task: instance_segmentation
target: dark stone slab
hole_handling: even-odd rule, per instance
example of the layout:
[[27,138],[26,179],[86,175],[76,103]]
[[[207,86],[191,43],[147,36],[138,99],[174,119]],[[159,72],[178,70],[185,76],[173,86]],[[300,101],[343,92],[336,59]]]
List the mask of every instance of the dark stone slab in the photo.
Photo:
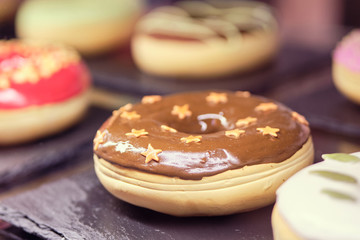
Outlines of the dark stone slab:
[[337,90],[332,84],[326,87],[290,100],[285,102],[285,104],[302,114],[308,119],[312,128],[320,129],[328,132],[347,135],[348,136],[360,138],[360,106],[353,103],[348,100],[341,94]]
[[[162,214],[146,209],[134,206],[117,199],[108,193],[99,182],[91,166],[91,168],[77,175],[71,176],[4,200],[0,204],[0,218],[10,223],[15,227],[24,231],[30,236],[47,239],[147,239],[151,240],[174,239],[188,240],[186,239],[207,240],[218,239],[263,240],[272,239],[271,220],[272,205],[251,212],[219,217],[209,217],[179,218]],[[314,129],[312,133],[315,147],[315,162],[321,161],[321,154],[341,151],[348,144],[360,144],[360,139],[333,134]],[[78,156],[83,159],[92,159],[92,152],[90,151]],[[6,233],[14,234],[10,229]]]
[[299,46],[285,45],[280,50],[279,54],[273,62],[262,68],[252,72],[243,75],[226,77],[220,79],[206,80],[185,80],[169,78],[162,78],[148,75],[137,69],[131,58],[130,50],[123,50],[117,54],[115,54],[87,60],[89,66],[96,86],[105,89],[138,95],[151,94],[165,94],[193,90],[216,89],[239,90],[248,90],[254,93],[261,93],[293,78],[291,76],[297,76],[316,69],[322,66],[331,64],[330,51],[316,51],[312,49]]
[[55,169],[60,168],[64,165],[71,164],[79,158],[75,157],[83,151],[91,151],[92,147],[92,140],[97,130],[105,119],[110,116],[111,112],[97,108],[92,107],[81,122],[69,129],[59,134],[34,142],[22,145],[9,147],[0,147],[0,193],[21,183],[27,182],[32,180]]
[[169,239],[208,239],[242,239],[246,240],[257,239],[272,239],[272,233],[270,221],[272,206],[267,207],[251,212],[227,216],[216,217],[179,218],[162,214],[149,210],[131,205],[115,198],[102,187],[92,169],[79,175],[61,180],[3,201],[0,205],[0,218],[5,220],[29,233],[48,239],[144,239],[152,240]]

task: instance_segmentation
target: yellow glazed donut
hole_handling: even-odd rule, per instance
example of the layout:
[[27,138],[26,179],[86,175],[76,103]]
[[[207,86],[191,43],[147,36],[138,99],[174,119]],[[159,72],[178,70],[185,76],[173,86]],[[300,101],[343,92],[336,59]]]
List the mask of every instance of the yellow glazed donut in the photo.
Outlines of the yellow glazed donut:
[[135,62],[140,69],[148,73],[161,76],[198,78],[213,77],[247,71],[268,62],[276,53],[278,41],[277,36],[277,24],[270,8],[264,3],[245,1],[208,2],[196,1],[181,1],[172,6],[157,8],[142,18],[137,25],[135,34],[132,39],[132,52]]
[[344,37],[344,38],[337,46],[334,52],[333,57],[333,78],[335,85],[339,91],[352,101],[360,105],[360,30],[353,30],[351,33]]
[[39,39],[49,40],[63,43],[74,47],[83,54],[90,55],[99,54],[119,46],[123,45],[128,41],[133,30],[135,22],[143,11],[144,4],[142,0],[57,0],[28,0],[20,7],[16,20],[16,31],[18,36],[22,38]]
[[324,161],[305,168],[297,173],[285,182],[277,191],[277,199],[272,215],[272,223],[274,238],[276,240],[286,240],[290,239],[299,240],[308,240],[312,239],[321,240],[337,240],[341,239],[354,240],[359,239],[360,235],[360,230],[359,226],[360,218],[360,152],[352,154],[327,154],[323,155]]
[[33,140],[58,132],[72,125],[82,117],[88,105],[88,101],[90,78],[87,68],[74,50],[57,45],[52,45],[35,42],[29,42],[13,40],[11,41],[0,41],[0,145],[16,144]]
[[134,105],[128,104],[116,111],[99,129],[94,140],[94,151],[95,171],[100,181],[108,191],[117,197],[132,204],[175,216],[223,215],[252,210],[272,203],[275,199],[275,191],[284,181],[297,171],[313,162],[313,147],[308,124],[304,117],[280,104],[265,98],[253,96],[247,92],[205,92],[184,93],[162,97],[157,95],[144,97],[141,103]]

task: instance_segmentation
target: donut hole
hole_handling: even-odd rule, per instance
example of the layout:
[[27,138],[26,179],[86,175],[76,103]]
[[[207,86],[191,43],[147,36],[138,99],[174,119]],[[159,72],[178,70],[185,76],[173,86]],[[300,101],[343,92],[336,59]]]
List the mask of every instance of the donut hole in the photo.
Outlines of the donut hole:
[[226,118],[219,114],[205,114],[197,116],[197,118],[191,118],[184,121],[176,121],[168,124],[168,127],[169,126],[176,129],[177,131],[189,134],[206,134],[215,133],[221,131],[229,130],[233,128],[233,126],[229,124]]

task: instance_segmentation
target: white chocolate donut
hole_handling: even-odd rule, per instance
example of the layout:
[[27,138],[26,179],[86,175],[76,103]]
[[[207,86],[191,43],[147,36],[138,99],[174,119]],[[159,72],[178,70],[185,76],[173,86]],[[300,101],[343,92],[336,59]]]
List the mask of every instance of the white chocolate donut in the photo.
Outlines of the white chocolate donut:
[[132,52],[135,62],[140,69],[151,74],[168,77],[197,78],[214,77],[247,71],[260,66],[269,61],[276,53],[278,44],[277,33],[277,24],[270,8],[264,3],[249,1],[206,2],[194,1],[181,1],[172,6],[158,8],[143,17],[137,25],[136,31],[132,39]]
[[275,240],[286,240],[291,239],[308,240],[312,239],[323,240],[333,240],[344,239],[351,240],[359,239],[360,235],[360,227],[359,229],[360,218],[360,152],[351,155],[345,154],[327,154],[323,155],[325,161],[310,166],[298,172],[284,183],[278,190],[276,204],[273,211],[272,218],[273,231]]
[[333,57],[333,64],[332,68],[333,74],[333,80],[337,88],[342,94],[355,103],[360,104],[360,44],[360,30],[353,30],[351,33],[344,37],[344,38],[337,46],[334,52]]
[[123,45],[129,41],[131,35],[136,21],[142,13],[144,6],[143,0],[104,0],[100,1],[96,0],[28,0],[20,8],[16,18],[16,28],[17,36],[24,38],[46,40],[58,42],[69,45],[77,49],[81,53],[87,55],[93,55],[102,53]]

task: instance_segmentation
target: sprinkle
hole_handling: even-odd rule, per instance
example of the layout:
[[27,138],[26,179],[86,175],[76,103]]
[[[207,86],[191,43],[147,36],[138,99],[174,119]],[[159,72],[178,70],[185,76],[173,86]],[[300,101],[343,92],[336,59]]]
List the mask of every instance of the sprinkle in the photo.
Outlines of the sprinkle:
[[275,110],[279,107],[277,105],[271,102],[267,103],[263,103],[259,104],[256,108],[255,106],[255,111],[266,111]]
[[180,118],[178,119],[184,119],[185,117],[189,117],[193,114],[192,113],[189,109],[189,105],[187,104],[186,104],[182,106],[174,105],[174,106],[171,112],[172,115],[176,115]]
[[225,135],[228,137],[232,137],[239,138],[239,136],[245,133],[245,130],[234,129],[232,130],[225,131]]
[[355,184],[357,183],[357,179],[349,175],[332,171],[322,170],[315,170],[308,172],[311,174],[319,175],[319,176],[330,179],[336,181],[344,182],[349,183]]
[[160,149],[155,149],[151,146],[150,142],[148,145],[148,149],[144,152],[143,152],[140,154],[146,157],[145,162],[146,163],[147,163],[153,160],[159,162],[158,154],[162,152],[162,150]]
[[125,111],[130,111],[132,109],[133,105],[129,103],[119,108],[118,111],[122,112]]
[[360,158],[356,156],[348,154],[342,153],[334,153],[332,154],[323,154],[322,157],[325,160],[334,160],[342,162],[360,162]]
[[257,120],[257,118],[253,117],[248,117],[246,118],[237,120],[236,125],[238,127],[246,127],[253,123],[255,123]]
[[264,128],[256,128],[257,131],[261,132],[264,136],[266,135],[270,135],[274,137],[275,137],[279,136],[276,134],[281,130],[277,128],[274,128],[267,126]]
[[165,125],[161,125],[161,129],[164,131],[168,131],[172,133],[176,133],[178,131],[175,129]]
[[293,118],[300,123],[301,123],[308,126],[309,124],[307,120],[306,121],[305,117],[296,112],[292,112],[292,118]]
[[129,111],[125,111],[123,112],[122,112],[120,116],[121,118],[125,118],[129,120],[138,119],[141,117],[136,111],[128,112]]
[[225,93],[220,93],[212,92],[206,97],[206,101],[209,103],[217,104],[220,103],[226,103],[228,101],[227,94]]
[[0,76],[0,89],[2,89],[9,88],[10,86],[10,82],[6,77]]
[[[18,84],[30,83],[34,84],[45,78],[48,78],[60,70],[67,67],[71,64],[80,62],[80,58],[75,51],[54,45],[49,45],[45,47],[38,44],[24,42],[13,40],[15,41],[0,41],[0,53],[4,56],[10,56],[13,54],[21,56],[21,65],[18,61],[8,58],[6,64],[0,65],[0,72],[8,74],[8,81],[12,81]],[[10,83],[1,82],[0,88],[10,88]]]
[[106,133],[105,131],[103,132],[102,133],[99,129],[96,133],[96,135],[93,141],[94,145],[94,150],[98,150],[98,148],[100,144],[104,143],[104,137]]
[[143,97],[141,102],[144,104],[152,104],[156,102],[161,101],[162,97],[159,95],[152,95],[148,96],[145,96]]
[[346,200],[354,202],[356,202],[356,198],[346,193],[333,190],[329,189],[324,189],[320,192],[323,193],[333,198],[341,200]]
[[237,91],[236,90],[235,95],[239,97],[247,98],[251,96],[251,93],[248,91]]
[[191,136],[181,138],[180,140],[182,141],[180,142],[189,143],[193,142],[198,143],[202,140],[202,136],[197,136],[189,135]]
[[131,132],[124,134],[127,136],[132,136],[139,137],[148,135],[149,133],[144,130],[146,129],[135,130],[137,129],[131,129]]

